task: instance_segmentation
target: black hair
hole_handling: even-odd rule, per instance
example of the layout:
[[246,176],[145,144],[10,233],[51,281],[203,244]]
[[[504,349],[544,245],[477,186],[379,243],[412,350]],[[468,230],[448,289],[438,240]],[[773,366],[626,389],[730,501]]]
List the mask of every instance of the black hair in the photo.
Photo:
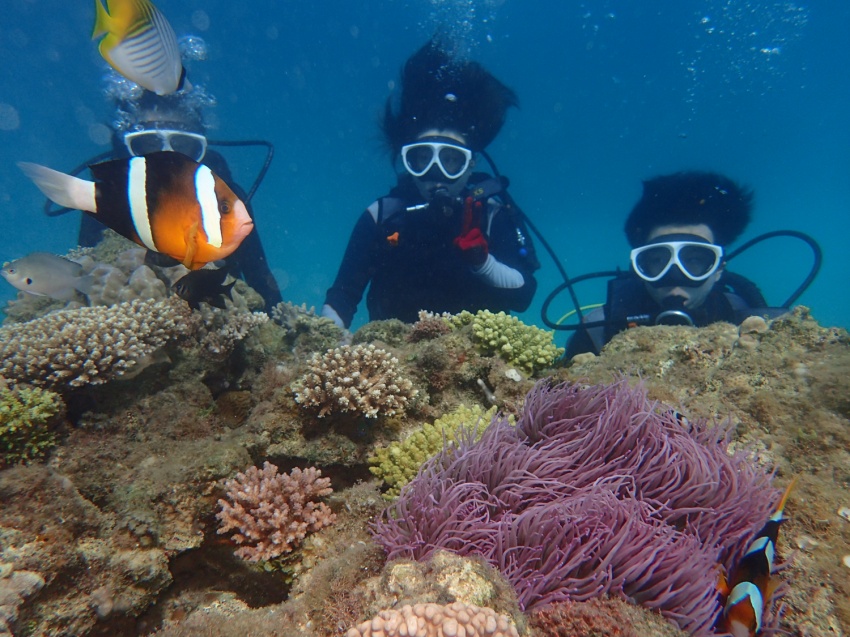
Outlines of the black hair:
[[403,145],[412,141],[420,134],[429,129],[453,130],[463,135],[472,150],[482,151],[495,137],[503,126],[508,108],[518,105],[518,99],[514,91],[498,80],[477,62],[453,58],[438,38],[433,38],[408,59],[402,71],[400,83],[401,94],[396,108],[392,95],[387,101],[381,127],[386,140],[394,154],[398,153]]
[[712,230],[716,244],[725,246],[737,239],[750,222],[753,203],[753,192],[748,188],[742,187],[727,177],[718,173],[699,171],[687,171],[653,178],[643,182],[643,194],[628,216],[624,228],[628,242],[633,248],[643,245],[653,230],[661,225],[681,225],[704,224]]

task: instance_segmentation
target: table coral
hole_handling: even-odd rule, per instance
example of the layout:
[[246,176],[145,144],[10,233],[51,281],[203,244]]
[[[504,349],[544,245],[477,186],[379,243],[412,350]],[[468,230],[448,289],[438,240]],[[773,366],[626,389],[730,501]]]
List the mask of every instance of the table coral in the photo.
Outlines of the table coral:
[[400,608],[381,611],[375,618],[360,624],[346,633],[346,637],[436,637],[462,635],[469,637],[517,637],[518,633],[510,619],[488,608],[479,607],[458,602],[446,605],[432,603],[407,605]]
[[385,499],[392,500],[398,496],[402,487],[415,477],[421,467],[426,461],[440,452],[446,443],[454,442],[463,428],[478,427],[478,438],[489,423],[496,411],[495,406],[486,411],[479,405],[468,406],[460,405],[456,410],[439,418],[432,424],[427,423],[403,440],[377,449],[374,455],[369,458],[370,472],[390,487],[384,495]]
[[296,467],[288,474],[278,474],[278,468],[266,461],[262,470],[254,466],[225,483],[227,501],[221,498],[218,502],[221,509],[216,516],[222,523],[217,533],[224,534],[235,530],[232,540],[243,546],[235,551],[236,555],[248,561],[266,561],[292,551],[307,535],[333,523],[336,516],[326,504],[313,500],[331,494],[330,479],[321,477],[321,471],[313,467],[302,470]]
[[318,417],[349,412],[371,418],[396,415],[404,412],[406,406],[418,393],[410,380],[403,376],[398,360],[386,351],[371,345],[345,345],[328,351],[324,355],[314,354],[308,364],[309,371],[295,384],[295,400],[304,407],[318,409]]
[[700,422],[683,423],[674,410],[650,403],[642,386],[631,390],[625,380],[609,386],[540,385],[529,394],[516,427],[497,417],[477,443],[462,442],[451,454],[442,454],[423,469],[375,526],[376,538],[392,559],[399,557],[423,559],[439,547],[465,555],[480,555],[500,570],[514,586],[523,607],[529,610],[566,599],[582,601],[608,592],[659,611],[692,635],[708,635],[721,607],[717,595],[717,563],[729,568],[739,559],[751,537],[769,515],[778,492],[770,486],[770,476],[740,455],[726,454],[727,429]]
[[41,456],[57,442],[50,425],[57,415],[64,411],[64,404],[59,395],[51,391],[38,388],[19,388],[13,389],[0,386],[0,466],[22,462],[27,462]]
[[23,323],[0,328],[0,374],[12,382],[24,382],[55,389],[100,384],[121,376],[168,342],[189,334],[193,328],[192,314],[187,304],[178,298],[173,297],[164,301],[136,300],[108,307],[85,307],[60,311]]
[[552,333],[534,326],[526,325],[516,317],[500,312],[495,314],[487,310],[482,310],[473,315],[465,311],[450,319],[453,324],[459,326],[471,323],[474,341],[488,354],[496,354],[512,365],[521,368],[527,373],[533,373],[553,364],[564,352],[564,348],[559,348],[554,344]]

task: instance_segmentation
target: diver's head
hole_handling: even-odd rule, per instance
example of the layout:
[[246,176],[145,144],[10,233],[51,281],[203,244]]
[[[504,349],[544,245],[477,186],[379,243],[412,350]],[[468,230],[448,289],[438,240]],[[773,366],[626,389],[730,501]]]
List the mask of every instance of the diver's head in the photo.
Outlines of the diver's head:
[[[408,59],[401,74],[400,93],[388,98],[381,126],[385,139],[394,159],[401,157],[405,169],[412,175],[424,197],[429,200],[435,190],[459,193],[465,185],[474,164],[473,154],[484,150],[502,128],[508,109],[518,104],[516,94],[477,63],[454,55],[450,43],[433,38]],[[427,182],[440,185],[436,187],[422,187]]]
[[403,146],[401,150],[401,157],[404,167],[411,175],[422,197],[427,201],[431,201],[437,196],[444,196],[451,199],[458,197],[465,187],[471,175],[475,163],[472,150],[468,146],[465,137],[456,131],[431,129],[417,136],[412,142]]
[[132,117],[123,133],[123,143],[131,155],[138,156],[163,150],[179,152],[198,162],[203,159],[207,148],[206,130],[201,111],[179,93],[165,96],[160,96],[147,91],[135,104]]
[[715,244],[713,231],[705,224],[669,225],[659,226],[652,231],[647,239],[646,244],[631,251],[632,270],[643,280],[648,294],[662,307],[670,309],[677,307],[684,310],[693,310],[701,306],[722,275],[723,267],[723,248]]

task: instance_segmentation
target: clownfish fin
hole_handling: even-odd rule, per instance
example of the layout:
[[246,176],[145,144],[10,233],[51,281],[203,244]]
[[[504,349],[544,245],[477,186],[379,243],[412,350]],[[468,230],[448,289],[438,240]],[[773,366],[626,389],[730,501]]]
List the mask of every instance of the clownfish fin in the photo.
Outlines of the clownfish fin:
[[191,270],[198,269],[199,265],[193,265],[198,246],[197,244],[198,238],[199,222],[196,222],[189,226],[186,230],[184,237],[186,248],[186,253],[182,262],[185,267]]
[[722,564],[718,564],[716,568],[718,572],[717,591],[723,598],[727,598],[731,590],[725,568]]
[[97,212],[95,193],[95,183],[56,171],[41,165],[28,162],[17,162],[18,167],[29,177],[44,195],[59,206],[93,213]]
[[773,515],[771,519],[778,521],[782,519],[782,514],[788,498],[793,488],[799,477],[799,475],[795,475],[787,487],[782,497],[776,507]]

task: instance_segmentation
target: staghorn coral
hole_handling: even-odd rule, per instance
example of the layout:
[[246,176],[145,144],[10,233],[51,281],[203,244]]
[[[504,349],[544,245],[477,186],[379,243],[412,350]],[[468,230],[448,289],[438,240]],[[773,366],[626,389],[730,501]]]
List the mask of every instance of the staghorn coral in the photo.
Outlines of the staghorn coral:
[[414,478],[423,464],[442,450],[445,443],[454,442],[462,429],[477,427],[478,438],[497,410],[495,406],[486,411],[479,405],[468,406],[460,405],[456,410],[439,418],[432,424],[427,423],[403,440],[375,450],[375,454],[368,459],[371,473],[383,481],[390,488],[383,494],[385,499],[392,500],[398,497],[401,489]]
[[552,333],[533,326],[523,324],[517,317],[501,312],[495,314],[487,310],[482,310],[473,315],[465,311],[449,319],[454,326],[459,327],[472,324],[473,339],[485,353],[498,355],[509,363],[529,373],[533,373],[553,364],[564,352],[564,348],[558,348],[554,343]]
[[643,387],[631,389],[625,379],[610,386],[538,385],[528,396],[516,428],[497,418],[477,443],[463,439],[458,447],[429,463],[376,524],[375,535],[390,557],[424,558],[439,547],[465,555],[480,555],[496,567],[513,583],[523,608],[532,609],[563,600],[583,601],[608,592],[659,611],[692,635],[708,635],[720,609],[716,591],[718,562],[728,569],[740,558],[752,534],[770,513],[777,491],[769,486],[770,477],[739,454],[730,457],[726,450],[728,430],[701,422],[683,424],[672,409],[660,409],[648,402]]
[[302,470],[296,467],[288,474],[279,474],[276,466],[266,461],[262,470],[254,466],[225,483],[227,500],[219,499],[218,503],[221,509],[216,515],[221,523],[218,533],[224,534],[234,530],[233,541],[243,546],[235,551],[236,555],[248,561],[266,561],[292,551],[307,535],[333,523],[336,517],[326,504],[312,501],[332,493],[329,478],[321,478],[321,471],[313,467]]
[[0,466],[30,461],[43,456],[47,450],[56,444],[56,439],[50,425],[64,410],[64,404],[59,395],[51,391],[38,388],[8,388],[0,384]]
[[402,413],[408,402],[418,394],[411,381],[402,375],[397,359],[384,350],[371,345],[344,346],[326,351],[324,355],[314,354],[308,364],[309,370],[295,385],[295,400],[304,407],[318,409],[318,416],[323,417],[332,414],[349,412],[371,418],[376,418],[381,415],[390,416]]
[[55,312],[31,321],[0,328],[0,374],[13,382],[26,382],[59,390],[69,387],[100,384],[121,376],[168,342],[186,336],[194,327],[191,311],[181,299],[172,298],[162,301],[131,301],[108,307],[86,307]]
[[469,637],[518,637],[517,630],[508,617],[498,614],[491,609],[465,604],[460,601],[445,605],[431,603],[407,605],[400,608],[381,611],[376,617],[351,629],[346,633],[346,637],[436,637],[462,635]]

